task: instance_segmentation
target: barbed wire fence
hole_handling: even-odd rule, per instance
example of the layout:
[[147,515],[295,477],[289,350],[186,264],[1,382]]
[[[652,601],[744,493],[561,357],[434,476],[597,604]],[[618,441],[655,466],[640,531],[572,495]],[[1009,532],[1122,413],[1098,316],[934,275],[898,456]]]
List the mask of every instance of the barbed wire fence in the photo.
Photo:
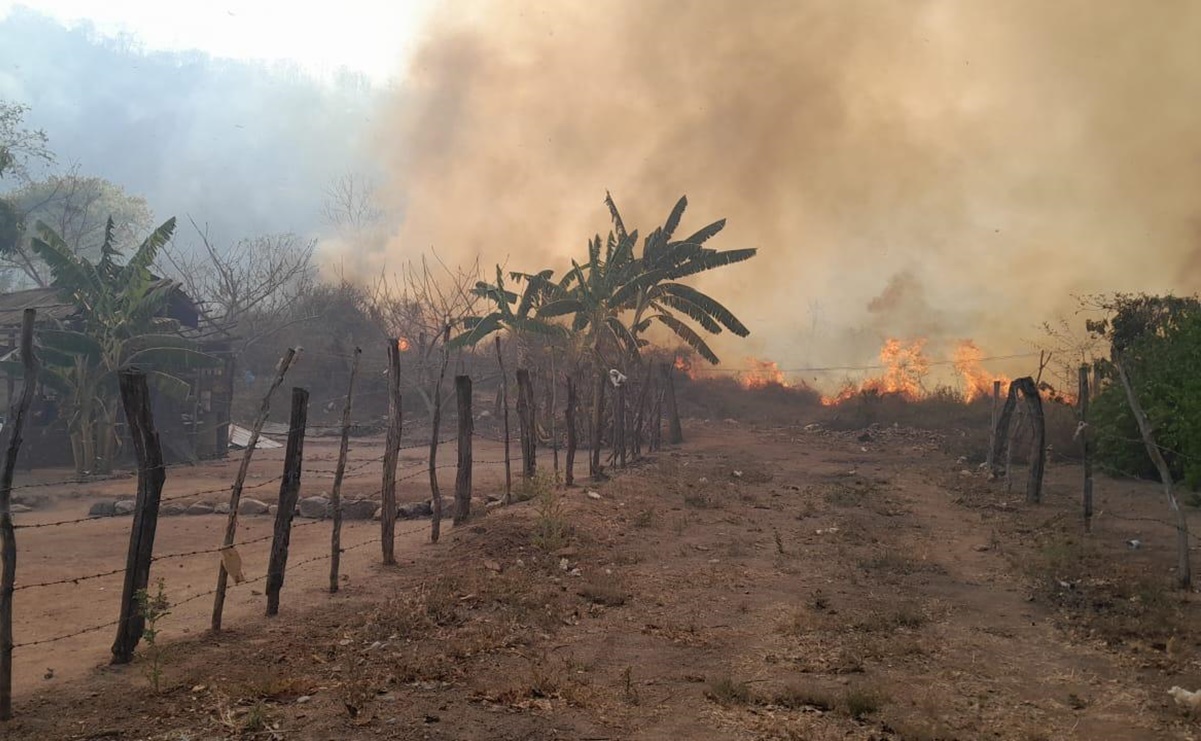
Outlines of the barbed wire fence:
[[[367,496],[381,528],[378,534],[343,545],[329,533],[340,529],[342,517],[352,505],[360,510],[353,519],[364,520],[362,498],[327,500],[325,511],[301,515],[301,502],[287,499],[290,485],[295,496],[301,481],[335,481],[337,486],[346,477],[378,472],[389,463],[388,453],[350,462],[347,447],[343,445],[336,466],[303,463],[303,456],[289,457],[296,441],[303,441],[307,431],[304,423],[281,430],[272,427],[272,435],[286,435],[290,442],[281,473],[244,485],[238,479],[229,484],[161,494],[168,476],[186,466],[192,472],[200,463],[163,463],[160,451],[157,459],[136,443],[138,496],[118,514],[132,516],[130,527],[130,552],[124,564],[105,564],[87,572],[23,582],[14,567],[11,580],[0,589],[9,601],[9,611],[0,610],[0,644],[4,635],[10,636],[6,647],[10,661],[0,672],[0,707],[12,707],[12,653],[52,644],[116,628],[117,640],[113,645],[114,663],[122,663],[119,649],[125,636],[133,636],[125,647],[129,658],[141,636],[144,619],[136,609],[136,592],[146,590],[154,564],[207,560],[215,569],[236,568],[233,583],[235,588],[267,582],[269,613],[271,592],[274,584],[276,599],[286,573],[337,560],[338,555],[384,544],[388,532],[392,540],[432,531],[436,524],[426,512],[415,515],[423,521],[398,530],[392,523],[405,516],[396,500],[395,491],[385,492],[387,482],[375,489],[376,496]],[[164,505],[224,496],[231,497],[224,509],[214,505],[212,512],[235,521],[245,500],[235,501],[232,493],[259,491],[278,485],[280,503],[273,507],[274,528],[271,533],[218,541],[211,546],[159,552],[154,548],[153,529]],[[508,434],[504,438],[474,429],[469,383],[466,398],[459,398],[459,417],[457,433],[417,440],[396,446],[395,469],[391,487],[452,469],[457,471],[452,507],[470,507],[472,499],[470,468],[481,466],[509,466],[509,449],[506,443],[504,459],[486,460],[472,455],[471,439],[507,443]],[[13,641],[14,624],[10,603],[37,590],[71,587],[105,579],[125,579],[121,603],[113,605],[116,618],[67,629],[59,624],[59,631],[50,635],[17,636]],[[11,525],[5,542],[14,545],[17,531],[49,531],[45,537],[56,538],[60,530],[65,538],[98,522],[112,521],[118,512],[108,511],[41,522],[12,522],[11,493],[25,489],[49,488],[102,481],[132,481],[128,473],[85,478],[79,476],[11,485],[11,472],[6,484],[0,479],[0,513]],[[241,575],[240,550],[270,545],[271,559],[262,573]],[[286,555],[293,534],[304,534],[304,550],[312,553],[313,537],[320,537],[327,549],[289,564]],[[149,430],[136,430],[138,414],[122,387],[130,434],[158,442],[151,417]],[[223,598],[223,585],[219,581],[216,587],[192,592],[170,602],[173,609],[207,598]],[[465,460],[462,455],[450,456],[447,463],[430,464],[431,456],[442,445],[454,445],[470,452]],[[122,383],[145,385],[145,375],[135,370],[123,371]],[[397,440],[401,428],[399,410],[390,410],[390,424],[396,424]],[[243,450],[247,463],[255,453],[254,437]],[[5,430],[5,438],[19,440],[20,431]],[[402,451],[423,451],[420,456],[400,458]],[[139,546],[140,539],[145,539],[147,523],[151,523],[149,541]],[[337,568],[332,564],[331,584],[336,584]],[[275,389],[274,385],[264,401],[265,409]],[[349,436],[349,425],[343,425],[342,434]],[[285,515],[279,510],[291,504]],[[337,505],[338,517],[330,508]],[[227,466],[229,461],[213,464]],[[469,469],[465,478],[462,468]],[[219,602],[214,611],[219,614]]]

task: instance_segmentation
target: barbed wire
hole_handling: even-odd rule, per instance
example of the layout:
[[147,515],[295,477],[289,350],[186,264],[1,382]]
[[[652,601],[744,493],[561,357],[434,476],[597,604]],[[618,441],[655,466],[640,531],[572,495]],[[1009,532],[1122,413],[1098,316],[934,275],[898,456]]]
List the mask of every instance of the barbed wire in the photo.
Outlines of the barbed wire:
[[[90,626],[62,635],[14,644],[13,649],[25,648],[57,642],[113,627],[120,623],[120,618],[100,624]],[[289,564],[288,568],[294,570],[313,563],[330,559],[332,554],[326,553]],[[171,607],[177,607],[216,593],[216,588],[194,594],[172,603]],[[338,552],[343,553],[365,547],[374,543],[379,543],[382,539],[378,536],[353,545],[341,548]],[[234,586],[248,585],[266,580],[273,572],[267,571],[262,575],[246,580]],[[422,526],[396,532],[395,536],[409,535],[425,530],[428,526]]]

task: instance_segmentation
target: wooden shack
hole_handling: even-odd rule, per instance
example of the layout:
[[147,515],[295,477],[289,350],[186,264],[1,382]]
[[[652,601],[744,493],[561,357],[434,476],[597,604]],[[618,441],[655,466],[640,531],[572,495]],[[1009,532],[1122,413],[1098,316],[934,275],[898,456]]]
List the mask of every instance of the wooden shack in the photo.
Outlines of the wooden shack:
[[[154,415],[165,457],[171,463],[224,457],[228,449],[233,370],[229,338],[202,331],[203,311],[174,283],[173,294],[162,315],[178,322],[180,335],[195,339],[203,351],[226,359],[221,367],[192,370],[184,376],[192,386],[186,400],[153,393]],[[74,328],[82,324],[80,309],[55,288],[39,288],[0,294],[0,358],[10,357],[17,349],[23,312],[29,307],[37,310],[37,327]],[[22,450],[22,464],[28,468],[73,465],[66,416],[68,412],[54,390],[39,383],[26,434],[27,443]],[[18,385],[12,375],[5,371],[6,381],[0,390],[4,395],[1,413],[6,414]],[[118,435],[121,442],[118,461],[133,460],[123,421],[118,423]]]

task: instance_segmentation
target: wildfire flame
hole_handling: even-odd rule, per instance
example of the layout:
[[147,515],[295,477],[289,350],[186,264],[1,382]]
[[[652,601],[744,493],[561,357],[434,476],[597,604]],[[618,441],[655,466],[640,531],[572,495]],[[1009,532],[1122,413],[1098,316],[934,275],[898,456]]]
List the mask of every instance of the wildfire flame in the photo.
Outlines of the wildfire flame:
[[879,357],[882,365],[886,367],[881,375],[867,379],[860,384],[848,384],[835,396],[823,397],[822,404],[829,406],[836,405],[853,397],[861,392],[870,392],[899,395],[909,400],[917,400],[923,391],[922,380],[929,368],[929,361],[924,352],[926,341],[923,337],[907,343],[899,339],[889,338],[881,349]]
[[403,337],[397,338],[397,346],[399,351],[402,352],[408,351],[410,349],[411,345],[408,339]]
[[749,370],[740,371],[737,375],[738,383],[745,389],[752,390],[765,388],[771,385],[786,386],[784,374],[779,368],[776,362],[768,360],[749,357],[745,360],[750,367]]
[[972,340],[964,340],[959,343],[955,350],[954,357],[954,368],[961,377],[963,384],[963,392],[965,401],[970,402],[976,399],[991,396],[994,381],[1001,381],[1003,391],[1007,388],[1010,379],[1002,375],[991,374],[983,368],[981,361],[984,356],[979,347]]

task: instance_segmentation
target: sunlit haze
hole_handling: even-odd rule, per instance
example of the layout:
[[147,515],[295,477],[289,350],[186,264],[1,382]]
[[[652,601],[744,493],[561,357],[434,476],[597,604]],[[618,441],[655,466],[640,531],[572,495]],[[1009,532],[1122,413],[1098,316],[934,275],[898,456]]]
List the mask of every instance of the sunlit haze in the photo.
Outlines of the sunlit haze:
[[199,50],[218,57],[294,62],[315,75],[324,76],[344,68],[367,74],[374,82],[383,83],[396,76],[413,44],[420,21],[433,4],[432,0],[406,0],[391,3],[368,0],[347,0],[334,4],[309,4],[269,0],[227,0],[223,2],[128,0],[97,2],[93,0],[37,0],[33,2],[0,1],[0,21],[16,7],[24,6],[69,23],[88,21],[103,35],[129,35],[134,43],[152,50]]

